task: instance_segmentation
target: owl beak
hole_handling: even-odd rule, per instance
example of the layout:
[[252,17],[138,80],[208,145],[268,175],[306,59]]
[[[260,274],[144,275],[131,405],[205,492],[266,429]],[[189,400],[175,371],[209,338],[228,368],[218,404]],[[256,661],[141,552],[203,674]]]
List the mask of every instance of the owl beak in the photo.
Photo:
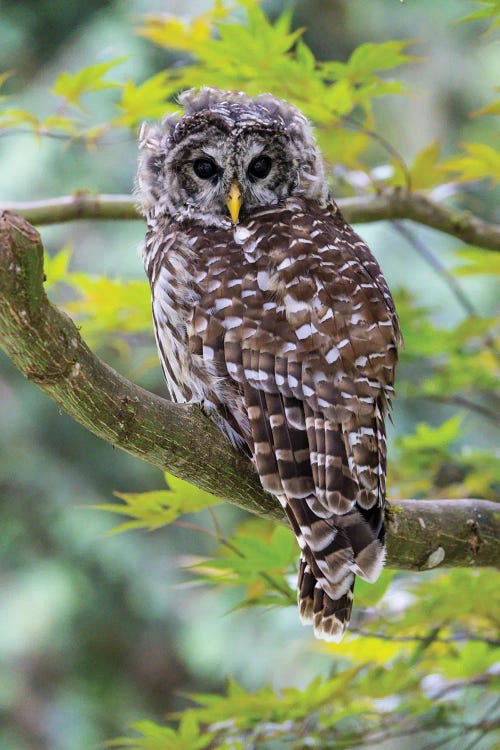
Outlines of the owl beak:
[[231,184],[228,196],[225,202],[231,216],[233,224],[237,224],[242,203],[242,197],[240,187],[237,180],[234,180]]

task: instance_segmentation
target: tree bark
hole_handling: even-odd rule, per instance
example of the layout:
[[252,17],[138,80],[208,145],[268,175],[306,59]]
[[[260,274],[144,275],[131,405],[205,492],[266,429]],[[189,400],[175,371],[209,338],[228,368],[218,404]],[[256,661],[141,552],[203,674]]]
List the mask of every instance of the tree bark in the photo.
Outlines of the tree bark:
[[[400,188],[386,190],[374,195],[342,199],[337,202],[347,221],[351,223],[366,223],[387,220],[408,219],[454,236],[467,243],[495,251],[500,251],[500,227],[463,211],[454,210],[432,200],[422,193],[411,192]],[[10,210],[20,214],[28,221],[38,226],[84,219],[115,220],[136,220],[141,218],[133,199],[127,195],[98,195],[85,191],[77,191],[73,195],[33,202],[0,204],[0,210]]]
[[[0,216],[0,345],[19,370],[71,416],[95,434],[114,445],[215,495],[261,516],[286,523],[282,510],[275,498],[264,492],[247,456],[222,439],[218,429],[197,405],[175,405],[133,384],[96,357],[85,344],[72,320],[48,301],[43,288],[43,247],[38,232],[20,216],[5,211]],[[388,566],[401,569],[423,570],[439,566],[500,566],[500,505],[479,499],[458,500],[402,500],[389,505],[388,520]]]

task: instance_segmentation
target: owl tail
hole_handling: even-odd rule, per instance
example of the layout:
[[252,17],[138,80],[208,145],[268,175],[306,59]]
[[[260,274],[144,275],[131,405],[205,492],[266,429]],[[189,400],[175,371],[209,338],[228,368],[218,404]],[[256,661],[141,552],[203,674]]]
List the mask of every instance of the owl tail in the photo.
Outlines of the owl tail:
[[[252,435],[251,449],[263,487],[277,496],[287,515],[301,551],[298,587],[298,603],[302,621],[313,624],[316,637],[339,642],[349,622],[352,607],[353,589],[356,574],[371,583],[377,579],[384,563],[384,513],[382,504],[374,499],[368,508],[366,494],[351,477],[343,439],[338,428],[318,446],[316,434],[307,434],[301,402],[248,387],[244,392]],[[340,466],[327,481],[326,467],[336,466],[340,458]],[[252,365],[254,371],[266,368],[260,361]],[[316,460],[312,464],[311,457],[314,453]]]
[[384,529],[383,508],[377,507],[366,510],[356,507],[344,515],[333,515],[328,518],[320,518],[309,509],[308,503],[289,498],[285,508],[301,548],[298,582],[298,606],[302,622],[313,624],[315,636],[323,640],[339,642],[348,626],[352,608],[354,583],[357,575],[371,583],[378,578],[384,562]]
[[299,564],[298,583],[298,605],[301,621],[305,624],[312,624],[315,636],[319,639],[332,642],[340,642],[349,623],[352,607],[353,599],[354,579],[347,592],[343,594],[337,599],[333,599],[324,591],[313,572],[308,562],[301,556]]

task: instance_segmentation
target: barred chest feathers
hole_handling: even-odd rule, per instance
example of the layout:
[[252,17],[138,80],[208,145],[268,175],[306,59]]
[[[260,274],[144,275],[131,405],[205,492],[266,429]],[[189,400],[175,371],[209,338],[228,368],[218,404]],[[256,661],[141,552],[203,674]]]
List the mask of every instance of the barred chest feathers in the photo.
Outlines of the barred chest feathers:
[[175,233],[165,233],[161,224],[148,232],[143,249],[143,259],[151,287],[154,330],[160,360],[172,400],[181,403],[192,400],[194,395],[200,396],[196,400],[202,400],[202,394],[194,393],[190,386],[193,378],[191,374],[192,364],[187,345],[187,322],[190,310],[199,298],[192,286],[192,277],[190,271],[192,264],[192,251],[187,244],[179,242]]
[[253,99],[242,93],[207,88],[182,94],[179,101],[187,108],[183,116],[167,116],[161,124],[142,128],[136,193],[149,228],[143,250],[146,272],[151,283],[154,330],[162,366],[173,401],[200,403],[233,444],[247,447],[264,489],[274,494],[282,505],[299,544],[298,601],[300,618],[313,626],[317,637],[339,642],[350,619],[355,577],[375,581],[384,562],[384,518],[386,462],[385,417],[392,394],[400,332],[394,304],[379,265],[359,235],[346,223],[334,202],[328,202],[323,163],[309,122],[295,107],[266,93]]
[[[208,326],[208,318],[213,310],[221,308],[215,299],[211,306],[211,295],[214,291],[214,284],[207,278],[212,259],[201,253],[199,245],[209,242],[203,232],[199,235],[187,234],[174,224],[166,221],[153,223],[147,234],[142,250],[144,265],[151,286],[154,333],[162,368],[171,398],[176,403],[200,403],[222,430],[233,445],[241,446],[249,435],[248,419],[240,395],[227,379],[223,377],[215,362],[213,349],[207,344],[197,347],[195,343]],[[230,405],[231,411],[226,417],[222,406],[226,404]]]
[[[386,399],[391,397],[398,331],[392,300],[379,267],[363,241],[349,228],[333,204],[322,209],[299,199],[289,199],[283,206],[261,209],[235,227],[207,228],[194,225],[187,231],[177,222],[165,219],[151,222],[144,249],[144,263],[151,284],[154,327],[160,358],[171,395],[176,402],[199,402],[209,410],[227,408],[231,427],[224,430],[236,442],[249,439],[248,406],[244,401],[241,386],[246,383],[257,389],[306,400],[314,410],[325,411],[348,429],[364,415],[372,419],[374,409],[383,412]],[[354,445],[360,434],[355,431],[349,434]],[[236,419],[238,438],[232,433]]]

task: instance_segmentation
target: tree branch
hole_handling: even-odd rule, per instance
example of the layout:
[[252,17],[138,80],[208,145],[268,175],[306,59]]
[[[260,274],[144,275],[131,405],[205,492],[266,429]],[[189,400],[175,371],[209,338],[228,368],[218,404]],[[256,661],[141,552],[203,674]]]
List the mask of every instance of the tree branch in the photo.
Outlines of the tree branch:
[[[105,364],[89,350],[71,319],[48,301],[43,288],[43,247],[37,231],[19,216],[6,212],[0,215],[0,346],[24,375],[38,386],[66,412],[99,437],[160,468],[166,470],[226,500],[261,516],[285,523],[281,508],[274,498],[263,491],[247,457],[231,447],[197,405],[175,405],[131,383]],[[404,500],[390,506],[388,529],[388,563],[390,567],[419,570],[438,566],[500,566],[500,507],[485,500]]]
[[[423,194],[400,189],[393,189],[369,196],[341,199],[337,203],[350,223],[367,223],[385,220],[408,219],[454,236],[466,243],[476,245],[486,249],[500,251],[500,226],[482,220],[466,212],[454,210],[433,201]],[[0,210],[10,210],[18,213],[31,223],[39,226],[82,219],[122,219],[135,220],[141,218],[131,197],[127,195],[99,195],[84,191],[77,191],[73,195],[40,201],[21,203],[4,203],[0,205]]]

